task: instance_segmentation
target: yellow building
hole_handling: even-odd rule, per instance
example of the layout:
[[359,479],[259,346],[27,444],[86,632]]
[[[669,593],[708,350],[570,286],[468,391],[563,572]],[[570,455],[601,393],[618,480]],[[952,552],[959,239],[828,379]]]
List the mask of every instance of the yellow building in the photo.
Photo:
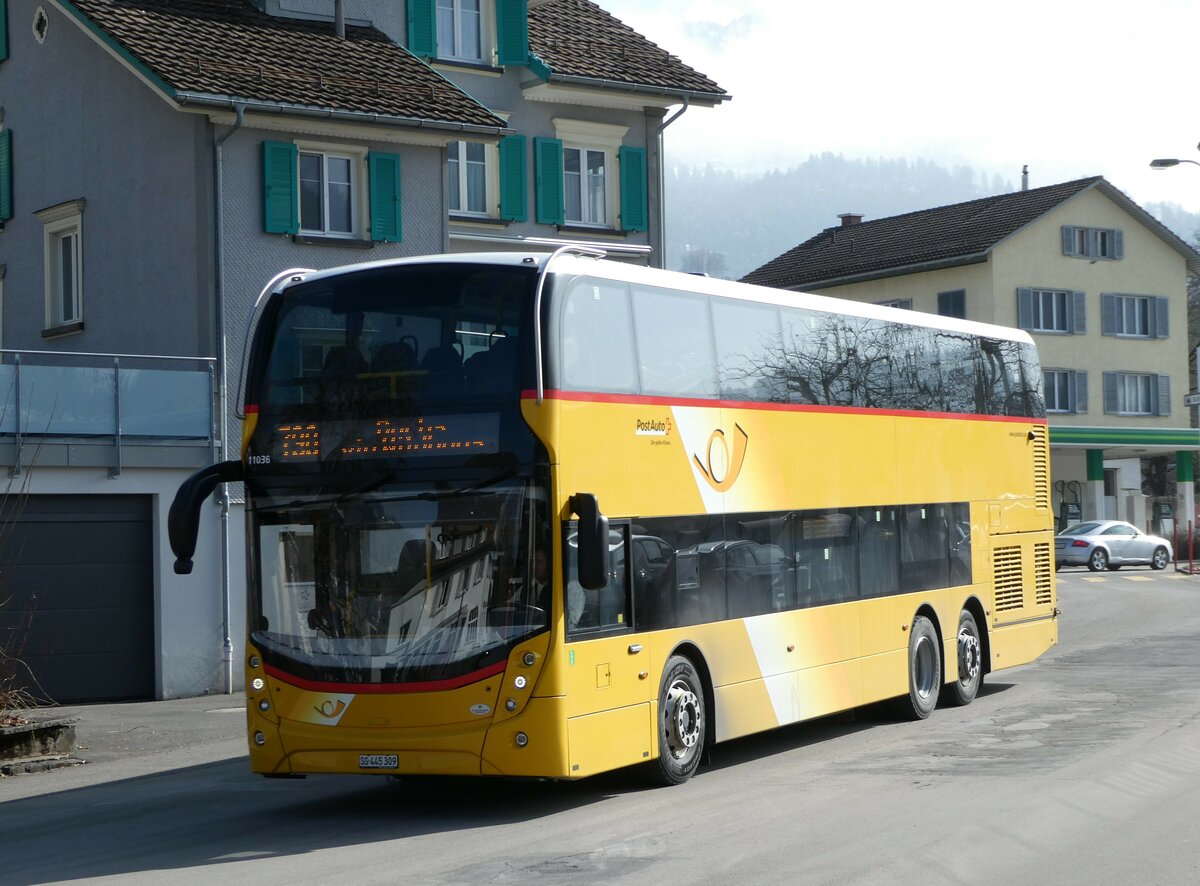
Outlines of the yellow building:
[[[840,215],[841,225],[825,230],[745,276],[747,282],[1019,327],[1033,334],[1040,353],[1050,434],[1055,511],[1063,518],[1113,518],[1167,533],[1194,520],[1193,453],[1200,449],[1200,435],[1192,425],[1184,398],[1190,387],[1187,317],[1187,276],[1200,273],[1200,254],[1100,176],[869,221],[851,213]],[[1166,483],[1173,463],[1175,483]]]

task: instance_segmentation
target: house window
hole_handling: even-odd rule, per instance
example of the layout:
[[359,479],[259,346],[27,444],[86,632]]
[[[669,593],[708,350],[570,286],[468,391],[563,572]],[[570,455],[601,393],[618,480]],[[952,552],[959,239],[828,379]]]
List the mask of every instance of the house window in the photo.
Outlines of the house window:
[[483,20],[480,0],[437,0],[437,47],[439,57],[478,62],[483,61],[482,42]]
[[1101,293],[1102,335],[1149,338],[1167,338],[1169,333],[1169,319],[1168,300],[1164,297]]
[[76,200],[34,213],[44,225],[45,325],[44,336],[80,331],[82,327],[83,282],[82,243],[82,214],[84,201]]
[[607,225],[607,159],[604,150],[563,146],[565,217],[567,222],[598,225]]
[[1062,243],[1064,255],[1092,259],[1117,260],[1123,258],[1123,231],[1116,229],[1110,229],[1074,226],[1062,226]]
[[613,228],[618,226],[627,231],[647,230],[647,173],[644,148],[621,144],[629,127],[560,118],[554,118],[556,138],[534,138],[536,221],[540,224],[573,224]]
[[311,238],[308,242],[321,242],[323,237],[341,246],[347,241],[400,242],[402,238],[401,159],[399,155],[351,147],[289,142],[262,141],[263,230],[267,233],[301,235]]
[[488,214],[488,180],[487,145],[475,142],[455,141],[448,146],[449,170],[449,207],[451,212],[483,215]]
[[1043,387],[1047,413],[1081,413],[1087,411],[1087,373],[1069,370],[1051,369],[1043,372]]
[[874,303],[881,306],[907,310],[912,310],[912,299],[904,298],[897,298]]
[[355,236],[357,227],[356,168],[361,160],[352,156],[301,150],[299,154],[300,220],[301,232],[344,237]]
[[965,289],[938,293],[938,314],[942,316],[961,318],[965,319],[966,315],[965,308]]
[[1170,376],[1147,373],[1117,372],[1104,372],[1105,413],[1133,416],[1170,415]]
[[1018,327],[1035,332],[1077,334],[1086,333],[1085,312],[1085,294],[1081,292],[1055,289],[1018,288]]

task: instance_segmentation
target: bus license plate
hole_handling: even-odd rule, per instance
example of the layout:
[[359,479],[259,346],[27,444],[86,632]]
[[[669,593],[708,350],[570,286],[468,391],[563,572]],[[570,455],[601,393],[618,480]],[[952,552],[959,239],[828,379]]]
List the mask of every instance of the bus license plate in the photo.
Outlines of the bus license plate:
[[359,758],[359,765],[360,769],[394,769],[398,768],[398,755],[393,754],[389,755],[373,754],[362,754]]

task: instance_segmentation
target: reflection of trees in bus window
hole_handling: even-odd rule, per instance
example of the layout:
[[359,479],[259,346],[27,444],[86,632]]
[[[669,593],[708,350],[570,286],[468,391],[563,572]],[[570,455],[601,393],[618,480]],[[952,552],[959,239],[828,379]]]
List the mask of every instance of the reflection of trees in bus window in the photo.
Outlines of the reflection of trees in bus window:
[[778,306],[743,302],[727,299],[714,299],[712,305],[720,395],[727,399],[767,402],[787,402],[786,388],[778,375],[767,371],[770,360],[780,350],[782,335]]

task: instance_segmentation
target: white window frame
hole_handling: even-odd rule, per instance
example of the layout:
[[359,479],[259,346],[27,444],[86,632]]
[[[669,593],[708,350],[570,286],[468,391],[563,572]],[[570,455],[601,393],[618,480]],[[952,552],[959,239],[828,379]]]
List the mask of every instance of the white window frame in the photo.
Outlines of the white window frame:
[[[618,151],[630,127],[561,118],[554,118],[556,137],[563,142],[563,203],[565,224],[606,229],[612,229],[619,214],[620,175],[617,166]],[[604,219],[591,218],[587,190],[586,155],[588,151],[602,153],[604,157],[604,198],[602,204]],[[581,155],[579,191],[581,219],[574,219],[566,216],[567,197],[566,156],[568,151],[578,151]]]
[[[496,46],[495,3],[490,0],[477,0],[479,8],[479,55],[463,54],[461,45],[463,17],[462,0],[440,0],[435,4],[434,19],[434,26],[437,37],[437,59],[478,64],[489,64],[495,61]],[[445,46],[442,37],[441,23],[444,6],[449,6],[452,10],[453,24],[453,45]]]
[[[1151,297],[1143,296],[1114,294],[1115,303],[1114,318],[1114,330],[1116,335],[1120,337],[1143,338],[1151,338],[1151,312],[1153,308]],[[1127,315],[1127,310],[1131,310],[1133,330],[1128,329],[1130,319]]]
[[[457,173],[460,199],[467,194],[469,178],[465,159],[466,145],[471,144],[480,145],[483,149],[484,185],[483,204],[485,208],[481,211],[466,209],[462,205],[455,207],[451,201],[453,192],[452,187],[447,193],[447,203],[450,214],[457,216],[472,216],[482,218],[495,218],[498,214],[499,174],[498,169],[498,149],[496,145],[460,140],[447,144],[447,157],[448,175],[452,177]],[[457,162],[454,156],[457,151]]]
[[[301,235],[353,240],[364,238],[367,222],[365,215],[367,203],[365,192],[367,180],[366,169],[367,149],[351,146],[312,142],[297,142],[297,159],[296,178],[298,193]],[[349,160],[350,178],[350,212],[351,232],[329,231],[329,195],[330,185],[328,171],[330,159]],[[304,155],[317,155],[321,156],[322,180],[322,216],[320,228],[306,227],[304,218],[302,169]]]
[[[1067,290],[1045,289],[1033,288],[1032,292],[1033,302],[1033,311],[1031,331],[1042,332],[1071,333],[1069,301],[1072,297],[1072,292]],[[1042,301],[1047,298],[1053,298],[1053,303],[1051,307],[1051,326],[1043,325],[1043,308]]]
[[[1130,416],[1149,416],[1155,414],[1154,392],[1153,387],[1157,376],[1149,374],[1129,373],[1118,373],[1117,391],[1118,395],[1118,414]],[[1140,401],[1144,398],[1144,404],[1140,402],[1134,403],[1132,409],[1129,401],[1131,397],[1136,400]]]
[[[82,228],[83,200],[74,200],[38,211],[34,215],[43,223],[44,261],[45,329],[49,332],[62,329],[62,334],[81,331],[83,321],[83,251]],[[69,271],[73,284],[69,307],[65,302],[62,248],[67,243],[73,244]]]

